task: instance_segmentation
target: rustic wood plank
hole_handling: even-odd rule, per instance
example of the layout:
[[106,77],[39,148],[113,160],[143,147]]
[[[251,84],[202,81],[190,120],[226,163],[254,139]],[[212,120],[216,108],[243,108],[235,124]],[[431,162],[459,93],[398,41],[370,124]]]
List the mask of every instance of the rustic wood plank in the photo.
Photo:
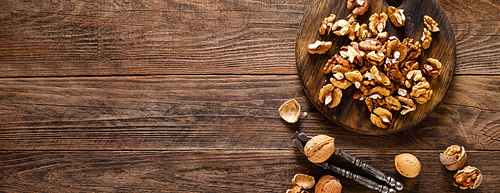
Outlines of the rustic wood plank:
[[[7,192],[44,192],[48,190],[55,192],[166,192],[246,192],[250,190],[254,192],[283,192],[292,187],[291,178],[297,173],[304,173],[314,176],[316,180],[323,175],[332,173],[323,170],[307,161],[297,150],[280,151],[0,151],[0,190]],[[453,186],[453,173],[445,169],[438,160],[439,151],[428,151],[398,150],[388,151],[350,150],[345,150],[405,184],[404,192],[464,192]],[[500,151],[468,151],[469,158],[467,163],[477,167],[482,170],[484,178],[483,183],[473,192],[498,192],[500,180],[497,176]],[[403,152],[415,154],[422,164],[421,174],[417,177],[412,179],[405,178],[398,174],[393,163],[394,156]],[[333,174],[342,182],[343,192],[374,192],[337,174]],[[328,161],[364,176],[370,176],[339,158],[334,157]]]
[[[72,76],[91,75],[147,75],[178,74],[295,74],[294,44],[298,26],[304,14],[313,1],[250,1],[246,0],[232,1],[137,1],[133,2],[121,1],[89,1],[62,2],[49,0],[32,2],[11,0],[0,2],[0,31],[0,77]],[[500,48],[500,34],[499,1],[477,1],[439,0],[452,24],[457,42],[457,74],[499,74],[498,62],[500,58],[496,53]]]
[[[486,150],[500,150],[500,123],[500,100],[498,96],[500,81],[497,76],[455,76],[451,88],[438,108],[418,126],[404,132],[391,135],[373,137],[354,133],[335,125],[318,112],[306,97],[295,75],[261,75],[257,76],[163,76],[43,78],[21,78],[3,79],[0,85],[0,150],[164,150],[200,148],[207,149],[291,149],[287,140],[296,129],[312,135],[327,134],[337,138],[336,142],[343,147],[370,149],[393,149],[397,148],[426,149],[443,149],[452,144],[464,145],[467,149]],[[296,124],[288,124],[279,118],[277,110],[282,103],[291,98],[296,98],[304,111],[310,115],[302,119]]]

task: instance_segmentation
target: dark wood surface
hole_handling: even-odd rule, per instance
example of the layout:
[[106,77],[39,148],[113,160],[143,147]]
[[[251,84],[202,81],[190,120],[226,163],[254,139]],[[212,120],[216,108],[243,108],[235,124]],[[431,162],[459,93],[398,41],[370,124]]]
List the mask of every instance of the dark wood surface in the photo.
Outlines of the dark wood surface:
[[[352,86],[342,91],[343,95],[340,104],[334,108],[330,108],[319,101],[318,96],[319,92],[323,86],[330,82],[331,74],[324,74],[323,68],[327,62],[333,55],[338,54],[341,47],[348,45],[351,40],[346,36],[340,37],[333,34],[329,35],[319,35],[318,29],[323,19],[331,14],[336,14],[337,20],[344,19],[353,11],[346,8],[347,0],[317,0],[305,15],[299,27],[296,42],[296,52],[297,70],[305,93],[317,109],[333,122],[347,129],[364,134],[379,135],[392,134],[413,127],[430,115],[444,97],[451,83],[453,77],[456,58],[456,45],[452,27],[444,11],[435,0],[406,0],[397,8],[405,10],[404,14],[408,19],[403,27],[395,27],[390,20],[386,21],[385,31],[391,36],[396,36],[402,41],[407,37],[421,42],[424,27],[423,20],[424,15],[429,15],[439,23],[440,31],[432,34],[432,45],[427,49],[422,49],[421,55],[416,61],[421,64],[420,70],[428,57],[440,60],[442,65],[441,74],[435,79],[427,78],[433,91],[432,96],[425,104],[418,104],[416,110],[403,116],[396,111],[392,111],[393,117],[388,128],[379,128],[370,121],[370,113],[364,101],[360,101],[351,97],[359,90]],[[356,18],[360,24],[369,24],[368,18],[374,13],[387,13],[388,6],[385,0],[371,0],[369,10],[363,15]],[[326,53],[321,55],[308,53],[307,46],[317,40],[332,41],[332,48]]]
[[[438,0],[449,19],[455,35],[457,53],[455,73],[449,90],[434,112],[413,128],[392,135],[372,136],[355,133],[336,125],[323,116],[308,99],[301,86],[295,63],[295,40],[300,21],[314,0],[212,1],[195,0],[191,1],[23,1],[7,0],[0,3],[0,192],[283,192],[292,187],[291,179],[295,173],[307,173],[318,179],[327,172],[310,163],[291,144],[289,138],[296,130],[312,135],[325,134],[336,138],[337,146],[403,182],[405,186],[404,192],[463,192],[452,185],[452,175],[439,162],[438,154],[451,144],[464,145],[468,152],[467,163],[482,169],[484,182],[478,189],[467,192],[499,192],[500,128],[500,19],[500,2],[484,0]],[[398,174],[393,164],[394,155],[411,152],[422,162],[422,172],[418,178],[406,179]],[[293,98],[297,99],[308,116],[293,124],[288,124],[279,118],[277,110],[282,103]],[[340,179],[345,192],[375,192],[335,174]],[[334,157],[332,162],[362,175],[368,175]]]

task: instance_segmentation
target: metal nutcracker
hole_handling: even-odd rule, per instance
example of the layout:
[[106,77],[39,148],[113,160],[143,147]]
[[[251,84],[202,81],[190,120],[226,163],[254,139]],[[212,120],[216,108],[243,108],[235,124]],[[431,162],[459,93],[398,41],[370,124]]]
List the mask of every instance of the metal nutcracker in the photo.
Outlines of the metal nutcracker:
[[[326,162],[320,163],[314,163],[317,165],[325,169],[333,171],[336,173],[354,181],[371,189],[378,191],[382,193],[395,193],[397,189],[400,192],[403,188],[403,184],[397,181],[393,178],[384,174],[384,173],[370,165],[365,163],[353,156],[342,150],[335,147],[334,154],[346,160],[352,164],[360,168],[364,171],[378,179],[385,182],[390,186],[395,188],[390,188],[387,186],[379,184],[377,182],[356,174],[344,169],[333,165]],[[306,143],[308,141],[313,138],[297,131],[291,136],[293,146],[296,147],[305,155],[304,148],[302,142]]]

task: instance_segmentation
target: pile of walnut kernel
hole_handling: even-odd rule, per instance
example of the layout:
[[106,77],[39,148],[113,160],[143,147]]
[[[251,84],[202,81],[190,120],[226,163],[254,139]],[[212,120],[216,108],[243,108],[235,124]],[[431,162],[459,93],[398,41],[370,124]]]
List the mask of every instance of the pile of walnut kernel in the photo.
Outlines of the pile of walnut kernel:
[[[395,36],[391,36],[384,30],[388,19],[397,27],[405,26],[405,19],[404,10],[390,6],[386,13],[374,13],[369,19],[369,23],[359,23],[355,17],[366,13],[371,0],[347,0],[347,9],[355,9],[344,19],[336,20],[336,15],[332,14],[324,19],[318,31],[322,35],[327,35],[347,36],[351,41],[349,45],[341,47],[339,53],[332,56],[325,65],[323,71],[325,75],[331,74],[330,83],[323,86],[318,95],[318,100],[333,109],[340,103],[342,96],[342,90],[354,85],[358,90],[352,98],[366,102],[367,109],[371,112],[370,119],[373,124],[381,128],[386,128],[391,124],[392,116],[391,110],[399,112],[403,115],[416,110],[416,103],[425,104],[431,97],[433,92],[430,88],[429,80],[439,77],[441,70],[441,63],[437,59],[427,58],[421,70],[417,61],[423,49],[428,49],[432,41],[431,32],[439,32],[438,23],[429,16],[424,16],[424,24],[422,41],[406,38],[401,41]],[[310,54],[324,54],[331,48],[332,42],[319,40],[307,47]]]

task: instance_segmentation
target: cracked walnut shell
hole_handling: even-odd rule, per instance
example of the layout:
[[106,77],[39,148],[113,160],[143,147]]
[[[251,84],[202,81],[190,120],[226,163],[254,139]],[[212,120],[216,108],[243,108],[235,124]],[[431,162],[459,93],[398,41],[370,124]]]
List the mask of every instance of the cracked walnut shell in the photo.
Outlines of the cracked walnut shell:
[[342,189],[342,186],[339,180],[336,178],[330,175],[323,175],[318,181],[315,188],[315,193],[341,193]]
[[395,166],[398,172],[402,175],[408,178],[413,178],[419,175],[421,169],[421,165],[418,159],[413,155],[408,153],[404,153],[404,154],[397,155],[395,158]]
[[455,171],[463,167],[465,164],[467,157],[465,150],[466,149],[462,146],[454,145],[450,145],[444,152],[440,153],[439,157],[441,162],[447,169],[451,171]]
[[323,54],[327,52],[332,46],[332,42],[328,41],[321,41],[317,40],[314,44],[309,44],[308,47],[308,52],[311,54]]
[[476,189],[481,184],[483,177],[482,179],[482,174],[480,170],[478,168],[470,166],[467,166],[460,170],[453,176],[455,179],[454,185],[459,187],[461,189],[465,189],[469,188],[472,189]]
[[305,192],[304,192],[300,186],[295,186],[291,189],[287,189],[286,193],[307,193]]
[[310,189],[314,187],[315,181],[314,177],[304,174],[298,174],[294,175],[294,176],[292,180],[292,184],[295,186],[299,186],[303,188],[301,189]]
[[307,158],[307,159],[313,163],[322,163],[326,161],[334,152],[335,148],[334,141],[335,139],[326,135],[317,135],[311,139],[307,142],[304,148],[304,152]]
[[298,120],[300,116],[300,114],[301,108],[299,104],[295,99],[291,99],[283,104],[281,106],[278,111],[279,111],[280,117],[284,120],[289,123],[296,123]]

